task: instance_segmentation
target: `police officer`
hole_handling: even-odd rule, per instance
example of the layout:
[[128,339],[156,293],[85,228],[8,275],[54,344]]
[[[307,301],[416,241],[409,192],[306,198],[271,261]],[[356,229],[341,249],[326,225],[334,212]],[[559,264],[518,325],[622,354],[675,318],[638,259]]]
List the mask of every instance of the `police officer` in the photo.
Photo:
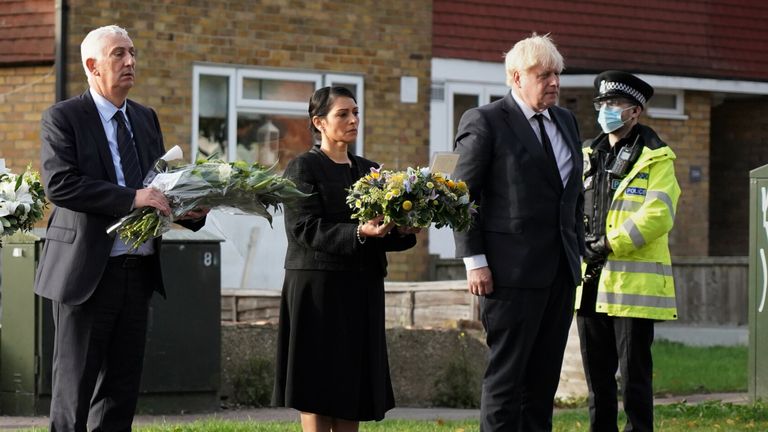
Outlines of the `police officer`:
[[680,192],[674,170],[675,154],[650,127],[637,123],[653,93],[653,87],[627,72],[605,71],[596,76],[595,84],[598,94],[594,101],[602,133],[583,144],[584,170],[586,251],[583,283],[577,292],[576,309],[583,364],[589,390],[590,431],[617,431],[617,394],[616,369],[620,370],[622,399],[627,417],[626,431],[653,431],[653,403],[651,346],[654,336],[654,320],[676,320],[677,314],[668,240]]

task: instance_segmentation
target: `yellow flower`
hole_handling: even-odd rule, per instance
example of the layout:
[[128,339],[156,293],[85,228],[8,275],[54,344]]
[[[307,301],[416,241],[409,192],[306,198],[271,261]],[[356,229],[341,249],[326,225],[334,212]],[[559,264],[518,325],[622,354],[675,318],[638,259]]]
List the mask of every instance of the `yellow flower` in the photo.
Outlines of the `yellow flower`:
[[434,184],[431,182],[427,182],[426,186],[431,189],[434,188]]
[[395,196],[391,193],[393,192],[387,192],[385,195],[385,199],[388,200],[390,200]]
[[411,201],[407,200],[403,202],[402,207],[404,210],[409,211],[411,210],[413,205]]
[[400,196],[401,192],[400,190],[395,188],[396,189],[392,189],[391,192],[394,196]]
[[356,208],[361,208],[362,206],[362,201],[358,199],[358,200],[355,201],[355,204]]
[[463,181],[459,181],[458,183],[458,187],[461,189],[466,189],[467,186],[465,182]]
[[431,203],[433,206],[437,206],[438,204],[439,203],[435,200],[432,200]]
[[449,188],[453,188],[455,185],[455,184],[452,180],[448,180],[446,183]]
[[371,178],[376,179],[380,177],[380,174],[377,172],[373,172],[370,174]]

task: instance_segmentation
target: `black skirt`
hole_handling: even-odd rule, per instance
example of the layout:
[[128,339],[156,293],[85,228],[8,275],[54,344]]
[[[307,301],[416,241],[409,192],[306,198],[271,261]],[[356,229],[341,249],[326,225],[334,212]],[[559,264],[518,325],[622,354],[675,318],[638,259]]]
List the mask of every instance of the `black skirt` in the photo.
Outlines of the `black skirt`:
[[394,407],[394,399],[389,370],[384,322],[384,285],[382,276],[373,276],[365,272],[302,270],[287,270],[282,292],[273,405],[295,408],[300,411],[355,421],[382,420],[386,411]]

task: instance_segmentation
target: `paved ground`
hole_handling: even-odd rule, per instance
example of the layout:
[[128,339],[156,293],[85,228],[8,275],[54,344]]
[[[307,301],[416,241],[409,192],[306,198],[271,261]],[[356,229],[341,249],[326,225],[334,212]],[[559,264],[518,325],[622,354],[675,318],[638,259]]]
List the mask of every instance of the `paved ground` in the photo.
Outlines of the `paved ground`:
[[[152,424],[176,424],[208,419],[221,419],[237,421],[297,421],[296,411],[289,409],[244,409],[240,410],[223,410],[214,413],[160,416],[137,416],[135,425]],[[479,417],[479,410],[468,409],[422,408],[396,408],[387,413],[387,419],[432,420],[458,420]],[[684,402],[693,404],[713,400],[734,403],[748,403],[748,396],[744,393],[725,393],[721,394],[691,395],[668,398],[659,398],[654,401],[658,405]],[[7,430],[12,430],[36,427],[47,427],[47,421],[46,417],[18,417],[0,416],[0,429]]]

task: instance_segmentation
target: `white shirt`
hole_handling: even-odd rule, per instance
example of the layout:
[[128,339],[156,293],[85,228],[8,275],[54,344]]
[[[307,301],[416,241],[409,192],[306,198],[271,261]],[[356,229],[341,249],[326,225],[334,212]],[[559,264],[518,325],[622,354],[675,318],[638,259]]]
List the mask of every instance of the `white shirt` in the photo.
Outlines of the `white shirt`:
[[[126,124],[131,134],[133,134],[131,125],[126,114],[126,110],[127,104],[124,103],[122,107],[118,109],[109,101],[91,88],[89,90],[98,111],[107,139],[117,179],[117,183],[121,186],[125,186],[125,180],[118,148],[117,139],[117,121],[112,118],[118,110],[125,118]],[[154,246],[151,240],[144,243],[135,251],[130,251],[128,245],[116,235],[110,255],[111,256],[116,256],[128,253],[138,255],[149,255],[154,253]]]
[[[561,133],[552,119],[548,109],[540,112],[535,111],[522,100],[515,92],[510,90],[512,96],[524,115],[540,143],[542,142],[538,120],[534,116],[540,113],[544,116],[544,127],[552,145],[553,152],[556,160],[563,185],[565,187],[573,168],[573,163],[572,154]],[[465,265],[467,271],[474,269],[488,266],[487,260],[485,254],[479,254],[463,258]]]

